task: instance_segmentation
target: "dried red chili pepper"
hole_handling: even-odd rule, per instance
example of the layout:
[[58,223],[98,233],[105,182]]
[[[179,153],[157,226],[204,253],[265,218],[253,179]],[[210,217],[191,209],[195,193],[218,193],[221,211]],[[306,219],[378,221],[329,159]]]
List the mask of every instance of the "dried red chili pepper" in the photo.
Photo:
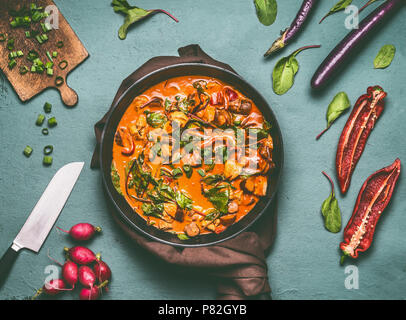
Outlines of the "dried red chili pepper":
[[341,192],[344,193],[348,190],[352,174],[358,161],[361,156],[370,133],[372,130],[376,121],[381,114],[384,108],[384,102],[383,100],[387,94],[383,90],[380,86],[376,86],[367,88],[367,94],[361,96],[357,101],[341,134],[337,149],[336,160],[336,169]]
[[369,248],[372,242],[376,225],[382,213],[390,201],[394,189],[400,173],[401,165],[400,159],[396,159],[392,165],[379,170],[371,175],[364,183],[358,195],[352,216],[344,230],[344,242],[340,242],[340,248],[343,252],[341,264],[346,256],[350,256],[357,259],[359,252],[364,252]]

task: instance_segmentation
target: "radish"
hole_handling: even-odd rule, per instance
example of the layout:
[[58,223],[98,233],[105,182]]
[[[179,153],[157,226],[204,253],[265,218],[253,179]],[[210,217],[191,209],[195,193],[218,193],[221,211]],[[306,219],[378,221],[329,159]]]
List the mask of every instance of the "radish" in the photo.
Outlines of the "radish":
[[292,41],[292,40],[303,28],[305,22],[313,8],[318,2],[317,0],[304,0],[295,18],[289,27],[285,30],[281,32],[281,36],[276,40],[264,55],[266,57],[270,55],[274,52],[279,51]]
[[97,278],[99,282],[103,282],[107,280],[110,280],[111,276],[111,270],[107,264],[99,259],[98,259],[96,263],[93,268],[94,271]]
[[64,230],[59,227],[56,228],[68,234],[75,240],[80,241],[85,241],[90,239],[96,234],[94,233],[99,233],[102,231],[101,227],[96,227],[91,224],[87,223],[79,223],[73,226],[72,226],[70,230],[68,231]]
[[62,276],[66,283],[72,286],[73,289],[78,280],[78,267],[74,262],[67,260],[69,261],[66,261],[62,268]]
[[72,261],[80,265],[86,265],[91,263],[95,261],[96,259],[96,255],[89,249],[85,247],[79,246],[74,246],[76,247],[69,248],[65,247],[64,249],[68,254]]
[[62,279],[53,279],[46,283],[45,283],[43,287],[37,290],[36,294],[32,297],[32,300],[36,299],[37,297],[43,293],[44,293],[50,296],[54,296],[62,292],[63,291],[69,291],[73,289],[67,289],[65,283]]
[[97,285],[90,288],[82,288],[79,294],[80,301],[81,300],[97,300],[100,296],[102,288],[107,285],[108,281],[104,281],[103,283],[97,286]]
[[79,281],[84,287],[88,288],[92,288],[94,285],[96,281],[96,275],[95,273],[90,267],[86,266],[81,266],[79,269],[79,274],[78,272],[79,277]]

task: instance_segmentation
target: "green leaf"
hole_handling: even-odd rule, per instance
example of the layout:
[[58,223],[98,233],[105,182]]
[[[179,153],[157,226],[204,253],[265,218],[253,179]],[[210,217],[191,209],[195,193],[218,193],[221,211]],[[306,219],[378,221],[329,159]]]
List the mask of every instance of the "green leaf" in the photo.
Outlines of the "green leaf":
[[123,25],[119,29],[118,34],[120,39],[124,40],[126,37],[128,28],[136,22],[141,20],[154,13],[154,10],[145,10],[141,8],[134,6],[130,6],[126,0],[113,0],[111,3],[115,12],[120,12],[126,15]]
[[227,214],[228,210],[228,204],[230,195],[230,191],[228,187],[224,186],[220,186],[212,188],[211,189],[204,193],[204,195],[214,206],[221,214]]
[[122,12],[126,14],[131,7],[130,6],[126,0],[113,0],[112,2],[113,10],[116,12]]
[[185,209],[191,210],[193,201],[181,192],[179,191],[177,191],[175,195],[175,200],[179,206],[180,208]]
[[186,240],[190,239],[187,235],[183,233],[179,233],[178,235],[177,233],[177,237],[181,240]]
[[164,208],[162,204],[156,204],[158,205],[147,203],[143,203],[141,207],[145,215],[149,216],[153,216],[159,218],[161,218],[161,214],[163,213]]
[[394,58],[396,51],[396,47],[393,45],[384,45],[380,50],[374,60],[374,68],[377,69],[382,69],[388,67],[391,63]]
[[154,128],[162,128],[167,121],[167,119],[165,115],[161,113],[157,112],[152,112],[154,113],[148,113],[146,119],[148,124]]
[[334,186],[333,182],[329,176],[324,172],[323,173],[330,182],[331,186],[331,192],[329,196],[322,204],[321,210],[324,220],[325,228],[329,231],[333,233],[338,233],[341,229],[341,212],[338,205],[338,202],[335,196],[334,190]]
[[271,25],[275,22],[277,14],[277,4],[276,0],[254,0],[254,3],[256,8],[256,12],[259,20],[263,25],[267,26]]
[[224,176],[223,176],[219,174],[214,174],[216,175],[209,175],[203,178],[202,181],[207,184],[210,185],[212,185],[218,182],[223,181],[225,180]]
[[307,49],[320,47],[319,45],[317,46],[308,46],[300,48],[292,53],[292,54],[286,57],[281,58],[276,64],[273,70],[272,76],[273,82],[273,89],[276,94],[282,95],[288,91],[293,85],[294,81],[294,77],[299,69],[299,65],[297,60],[296,55],[302,51]]
[[331,193],[329,197],[323,202],[322,207],[322,213],[324,218],[325,228],[331,232],[334,233],[338,233],[341,229],[341,212],[338,205],[338,202],[333,193]]
[[282,95],[288,91],[293,85],[294,81],[294,77],[298,71],[299,67],[298,62],[295,57],[297,55],[294,53],[286,57],[281,58],[276,64],[273,71],[272,75],[273,81],[273,89],[276,94]]
[[150,199],[155,203],[161,203],[169,201],[175,201],[175,193],[172,188],[168,185],[164,184],[162,180],[160,180],[160,182],[153,189],[148,191],[147,193]]
[[120,39],[123,40],[125,39],[127,35],[127,31],[129,27],[130,26],[136,22],[140,21],[148,16],[153,13],[152,11],[148,11],[140,8],[134,7],[133,7],[127,11],[127,14],[125,18],[124,23],[119,29],[118,34]]
[[343,10],[352,3],[352,0],[341,0],[337,2],[323,18],[321,19],[319,23],[321,23],[324,19],[330,15]]
[[331,103],[330,103],[328,107],[326,116],[327,122],[327,127],[330,127],[333,122],[346,110],[349,109],[351,104],[347,95],[345,92],[339,92],[333,99]]
[[120,177],[118,172],[113,162],[112,161],[111,168],[111,177],[113,185],[119,194],[121,195],[123,194],[121,190],[120,183]]

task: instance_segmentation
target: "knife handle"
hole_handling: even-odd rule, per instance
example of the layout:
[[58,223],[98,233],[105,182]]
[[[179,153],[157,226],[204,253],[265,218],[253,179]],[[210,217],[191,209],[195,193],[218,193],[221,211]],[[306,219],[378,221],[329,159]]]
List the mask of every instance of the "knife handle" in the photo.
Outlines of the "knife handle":
[[0,288],[2,287],[5,282],[12,267],[18,255],[18,252],[19,248],[17,248],[13,245],[12,244],[4,254],[0,260]]

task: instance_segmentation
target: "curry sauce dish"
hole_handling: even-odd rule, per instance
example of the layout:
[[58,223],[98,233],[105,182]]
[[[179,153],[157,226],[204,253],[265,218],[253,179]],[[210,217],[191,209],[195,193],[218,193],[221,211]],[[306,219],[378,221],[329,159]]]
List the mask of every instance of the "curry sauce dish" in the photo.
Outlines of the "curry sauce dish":
[[190,75],[172,78],[154,85],[135,97],[120,119],[114,137],[111,168],[111,180],[117,192],[123,197],[137,215],[141,217],[151,226],[177,235],[179,239],[185,240],[209,233],[221,233],[247,215],[266,194],[270,181],[269,175],[274,170],[273,151],[274,147],[271,132],[272,123],[268,122],[254,102],[234,87],[212,77]]

